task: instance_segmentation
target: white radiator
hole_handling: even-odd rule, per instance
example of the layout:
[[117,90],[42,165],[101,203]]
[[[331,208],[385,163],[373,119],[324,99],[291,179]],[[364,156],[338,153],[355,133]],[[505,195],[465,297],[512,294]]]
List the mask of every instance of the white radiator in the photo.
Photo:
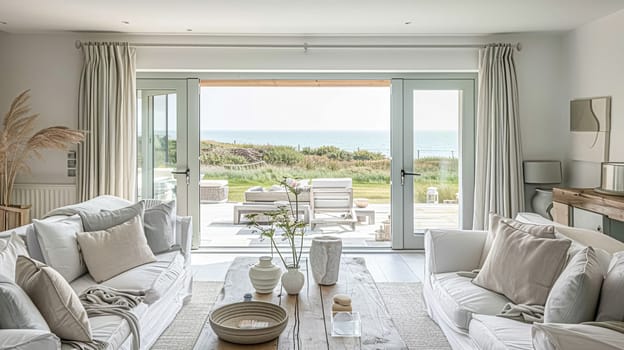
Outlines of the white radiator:
[[63,206],[76,203],[77,202],[76,185],[72,184],[14,184],[12,204],[28,204],[32,205],[30,217],[34,219],[40,219],[48,212],[53,209]]

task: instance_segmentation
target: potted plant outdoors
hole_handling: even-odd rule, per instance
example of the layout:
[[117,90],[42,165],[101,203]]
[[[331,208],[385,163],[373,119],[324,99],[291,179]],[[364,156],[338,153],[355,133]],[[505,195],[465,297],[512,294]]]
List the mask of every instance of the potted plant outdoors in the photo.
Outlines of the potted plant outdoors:
[[[49,149],[67,150],[70,146],[84,140],[84,132],[60,126],[50,127],[34,132],[34,124],[39,115],[30,113],[30,108],[28,104],[30,97],[30,90],[26,90],[15,98],[4,118],[0,135],[0,213],[4,227],[0,228],[5,230],[13,228],[13,223],[18,222],[15,226],[19,226],[21,220],[23,223],[24,210],[28,210],[31,206],[18,206],[11,202],[13,187],[17,174],[23,171],[30,171],[27,162],[33,156],[41,158],[40,150]],[[16,213],[23,218],[16,218],[10,217]]]
[[[271,255],[275,250],[288,271],[281,276],[282,285],[288,294],[297,296],[303,287],[305,281],[304,274],[299,270],[303,247],[304,236],[306,228],[306,224],[299,216],[299,194],[308,189],[300,185],[296,180],[284,178],[279,184],[284,187],[287,194],[288,201],[283,203],[279,203],[275,209],[268,210],[260,215],[268,218],[268,225],[262,225],[258,218],[259,214],[250,214],[247,216],[250,220],[249,226],[263,238],[268,238],[271,243]],[[288,247],[280,247],[277,241],[280,236],[282,241],[287,241]],[[294,201],[291,197],[290,193],[294,197]],[[299,238],[299,244],[297,244],[297,238]],[[285,253],[283,249],[289,250]]]

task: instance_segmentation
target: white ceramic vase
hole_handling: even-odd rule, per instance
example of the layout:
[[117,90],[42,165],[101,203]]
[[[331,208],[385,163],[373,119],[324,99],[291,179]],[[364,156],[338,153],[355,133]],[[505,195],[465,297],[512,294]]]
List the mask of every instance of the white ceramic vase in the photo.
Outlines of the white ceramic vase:
[[342,246],[342,242],[340,238],[331,236],[321,236],[313,239],[311,245],[309,256],[312,273],[317,284],[322,285],[334,285],[338,281]]
[[286,290],[287,294],[291,295],[295,295],[299,294],[303,287],[305,282],[305,277],[303,273],[297,268],[288,267],[286,272],[282,275],[281,279],[283,288]]
[[272,292],[279,282],[282,271],[280,267],[273,264],[271,256],[263,256],[259,258],[259,262],[249,269],[249,277],[251,282],[257,293],[264,294],[272,293]]

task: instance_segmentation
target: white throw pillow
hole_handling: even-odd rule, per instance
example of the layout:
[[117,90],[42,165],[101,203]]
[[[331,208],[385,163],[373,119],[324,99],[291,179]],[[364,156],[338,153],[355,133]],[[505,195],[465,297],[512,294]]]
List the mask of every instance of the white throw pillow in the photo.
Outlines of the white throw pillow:
[[15,271],[17,258],[19,255],[28,256],[28,253],[25,245],[21,237],[20,238],[16,232],[12,232],[9,237],[0,239],[0,273],[6,277],[11,281],[15,281]]
[[76,234],[83,231],[82,223],[79,215],[75,215],[60,221],[32,220],[39,244],[46,264],[58,271],[62,277],[70,283],[87,272],[86,267],[82,261],[80,251],[76,239]]
[[488,232],[480,260],[479,266],[482,267],[488,255],[501,223],[503,222],[516,229],[517,230],[527,233],[540,238],[555,238],[555,228],[551,225],[540,225],[525,223],[512,219],[503,217],[495,213],[491,212],[489,215],[489,227]]
[[563,268],[566,261],[567,253],[571,242],[567,240],[551,238],[540,238],[513,227],[510,223],[503,221],[499,225],[492,247],[481,270],[473,281],[476,285],[504,295],[515,304],[544,305],[550,290]]
[[597,321],[624,321],[624,304],[622,294],[624,291],[624,252],[614,253],[610,268],[602,285],[600,300],[596,320]]
[[594,320],[605,269],[601,264],[597,254],[592,247],[587,247],[573,256],[553,286],[545,306],[544,323],[580,323]]
[[100,283],[137,266],[156,261],[155,257],[148,245],[145,236],[142,223],[140,216],[137,216],[132,219],[117,226],[112,227],[105,230],[90,232],[82,232],[77,234],[77,240],[82,250],[85,262],[89,272],[96,282]]

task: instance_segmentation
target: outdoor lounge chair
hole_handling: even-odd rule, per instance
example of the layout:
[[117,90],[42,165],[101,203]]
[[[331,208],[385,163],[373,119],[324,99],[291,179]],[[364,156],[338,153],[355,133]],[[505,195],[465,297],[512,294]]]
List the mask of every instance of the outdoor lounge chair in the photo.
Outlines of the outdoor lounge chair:
[[353,209],[353,199],[352,178],[320,178],[312,180],[310,194],[310,202],[312,215],[311,224],[312,231],[319,225],[328,225],[332,226],[341,225],[349,225],[353,231],[357,221]]

